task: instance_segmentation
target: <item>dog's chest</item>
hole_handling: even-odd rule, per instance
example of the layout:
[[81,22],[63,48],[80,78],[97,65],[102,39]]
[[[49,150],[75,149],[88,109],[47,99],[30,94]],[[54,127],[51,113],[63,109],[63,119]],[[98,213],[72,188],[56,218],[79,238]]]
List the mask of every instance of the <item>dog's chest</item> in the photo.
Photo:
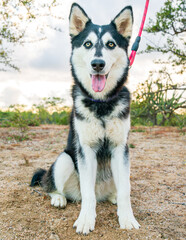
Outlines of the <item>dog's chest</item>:
[[124,134],[124,125],[122,120],[117,119],[113,119],[109,121],[99,120],[98,121],[95,117],[91,120],[93,121],[87,122],[76,120],[76,128],[81,142],[90,146],[94,146],[98,141],[102,139],[107,138],[116,145],[122,142]]
[[113,107],[109,108],[108,105],[106,109],[104,108],[98,108],[92,104],[92,106],[90,107],[83,105],[80,100],[76,106],[76,110],[74,116],[75,129],[77,133],[80,145],[88,145],[93,149],[96,154],[97,162],[97,173],[96,182],[98,183],[103,181],[105,182],[111,178],[112,178],[111,163],[112,152],[117,146],[126,144],[128,133],[130,126],[130,122],[129,113],[125,118],[120,116],[129,105],[127,104],[119,104]]
[[93,111],[81,104],[78,110],[84,116],[84,120],[75,118],[75,127],[77,132],[79,136],[80,141],[82,144],[86,144],[94,148],[97,144],[98,146],[99,141],[103,141],[104,139],[108,139],[111,144],[112,142],[112,145],[118,145],[122,144],[125,140],[130,126],[129,120],[129,116],[127,119],[121,118],[118,117],[124,106],[120,105],[116,106],[111,112],[108,112],[108,114],[104,114],[104,110],[103,108],[103,113],[101,116],[101,112],[99,109],[99,115],[98,117],[97,112]]

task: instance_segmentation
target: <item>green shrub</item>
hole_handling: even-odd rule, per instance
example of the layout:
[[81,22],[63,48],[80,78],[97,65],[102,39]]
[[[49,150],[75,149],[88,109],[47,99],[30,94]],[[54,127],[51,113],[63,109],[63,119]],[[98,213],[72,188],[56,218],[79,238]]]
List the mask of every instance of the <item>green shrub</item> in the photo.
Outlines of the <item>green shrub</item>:
[[11,120],[10,120],[12,116],[14,113],[13,113],[9,111],[5,111],[7,112],[0,111],[0,127],[11,127]]
[[145,125],[149,126],[153,125],[166,126],[172,125],[174,126],[183,127],[185,123],[185,114],[181,115],[177,114],[178,109],[182,109],[186,108],[186,102],[183,97],[184,91],[184,87],[177,84],[173,84],[171,79],[169,75],[165,72],[160,71],[158,76],[155,80],[152,71],[149,77],[144,83],[140,83],[137,88],[136,92],[134,92],[134,99],[131,104],[131,121],[133,126],[140,125]]
[[58,112],[54,112],[52,115],[52,122],[59,125],[68,125],[69,123],[69,112],[63,111],[59,113]]

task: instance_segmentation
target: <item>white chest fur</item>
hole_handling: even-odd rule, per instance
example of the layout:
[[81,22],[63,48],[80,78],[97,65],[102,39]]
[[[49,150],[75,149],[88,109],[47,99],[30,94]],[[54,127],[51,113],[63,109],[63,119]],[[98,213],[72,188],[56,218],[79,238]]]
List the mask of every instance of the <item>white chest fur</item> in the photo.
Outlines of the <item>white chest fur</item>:
[[[79,112],[85,116],[85,120],[80,120],[76,118],[75,119],[75,128],[78,134],[79,138],[81,144],[85,144],[92,147],[100,140],[107,138],[116,146],[119,145],[123,145],[121,144],[126,143],[128,134],[130,127],[130,116],[129,116],[125,119],[121,119],[117,117],[116,117],[124,107],[125,106],[117,106],[114,110],[109,116],[99,119],[87,108],[82,105],[80,101],[76,101],[76,106]],[[102,121],[104,121],[104,125],[103,127]]]

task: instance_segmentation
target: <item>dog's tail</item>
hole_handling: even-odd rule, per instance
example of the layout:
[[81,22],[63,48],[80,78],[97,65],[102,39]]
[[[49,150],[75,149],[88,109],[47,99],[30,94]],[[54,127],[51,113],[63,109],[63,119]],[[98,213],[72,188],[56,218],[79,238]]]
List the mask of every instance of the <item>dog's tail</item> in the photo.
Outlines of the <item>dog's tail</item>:
[[39,168],[41,169],[37,169],[32,178],[30,186],[33,187],[38,185],[42,186],[41,182],[42,184],[42,180],[43,176],[48,172],[46,170]]

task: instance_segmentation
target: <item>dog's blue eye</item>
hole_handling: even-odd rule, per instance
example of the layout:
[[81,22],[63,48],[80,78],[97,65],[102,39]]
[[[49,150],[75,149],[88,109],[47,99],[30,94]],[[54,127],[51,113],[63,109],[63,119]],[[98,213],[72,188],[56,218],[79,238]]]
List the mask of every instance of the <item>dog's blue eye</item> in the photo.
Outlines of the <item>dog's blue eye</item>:
[[90,48],[91,48],[93,44],[92,43],[91,41],[88,41],[84,43],[85,48],[89,49]]
[[116,45],[114,42],[110,41],[109,40],[106,44],[107,47],[111,49],[114,49]]

